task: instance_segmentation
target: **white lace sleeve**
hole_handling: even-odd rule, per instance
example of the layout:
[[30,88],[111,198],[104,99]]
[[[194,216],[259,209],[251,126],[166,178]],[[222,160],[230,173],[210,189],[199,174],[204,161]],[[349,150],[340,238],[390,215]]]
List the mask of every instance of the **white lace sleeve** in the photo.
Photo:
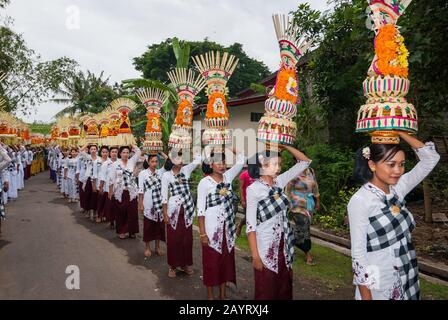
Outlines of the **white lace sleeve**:
[[369,224],[368,214],[368,210],[363,201],[365,200],[355,195],[351,199],[347,207],[348,211],[350,231],[352,264],[352,270],[354,275],[353,284],[365,286],[371,288],[375,282],[374,276],[368,273],[367,252],[367,232]]
[[295,165],[288,170],[281,174],[276,178],[276,182],[278,187],[283,188],[292,180],[295,178],[309,166],[311,162],[303,161],[298,161]]
[[254,189],[253,185],[252,185],[247,188],[246,199],[246,233],[255,232],[257,227],[257,204],[258,204],[256,196],[256,189]]

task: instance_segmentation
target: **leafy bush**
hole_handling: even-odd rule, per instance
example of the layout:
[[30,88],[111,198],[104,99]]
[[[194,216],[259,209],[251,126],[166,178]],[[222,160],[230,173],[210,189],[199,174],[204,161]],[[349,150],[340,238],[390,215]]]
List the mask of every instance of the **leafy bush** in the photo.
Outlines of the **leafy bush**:
[[[336,145],[320,144],[315,144],[304,149],[305,154],[312,160],[311,167],[314,169],[319,188],[321,203],[321,211],[315,214],[315,220],[332,229],[335,228],[343,227],[346,215],[346,206],[351,196],[355,190],[352,188],[348,190],[347,185],[351,187],[351,178],[353,170],[354,160],[354,152]],[[294,162],[291,155],[287,152],[283,152],[282,157],[282,169],[285,170],[292,166]]]
[[328,211],[324,214],[316,213],[315,218],[318,222],[322,224],[324,228],[335,230],[346,229],[348,225],[347,222],[347,206],[350,199],[357,190],[356,188],[348,188],[344,187],[343,189],[339,190],[338,195],[338,200],[333,203]]
[[348,185],[349,182],[352,175],[354,162],[354,153],[350,150],[333,145],[321,144],[316,144],[316,145],[305,148],[305,152],[312,161],[311,167],[314,169],[319,187],[321,202],[324,212],[328,212],[331,207],[336,203],[340,201],[338,192]]
[[447,184],[448,178],[448,164],[441,162],[436,167],[430,175],[431,193],[432,196],[435,201],[439,201],[443,204],[448,205],[448,188]]

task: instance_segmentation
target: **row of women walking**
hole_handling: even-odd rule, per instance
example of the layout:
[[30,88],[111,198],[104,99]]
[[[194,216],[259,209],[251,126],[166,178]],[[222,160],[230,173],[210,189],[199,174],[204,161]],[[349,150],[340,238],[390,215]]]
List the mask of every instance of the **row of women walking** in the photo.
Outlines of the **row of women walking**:
[[42,148],[33,148],[29,146],[25,146],[20,144],[8,145],[0,142],[0,228],[0,234],[1,232],[1,224],[2,220],[6,220],[6,211],[5,206],[10,202],[18,200],[20,195],[20,191],[24,189],[26,181],[32,176],[46,169],[41,165],[45,156]]
[[[63,167],[63,178],[69,186],[69,198],[76,201],[79,194],[81,208],[87,217],[99,223],[107,220],[121,239],[134,238],[139,231],[138,213],[143,214],[143,239],[146,244],[144,255],[149,258],[152,254],[150,243],[155,240],[155,254],[163,255],[159,242],[166,242],[168,278],[176,278],[179,272],[193,275],[193,228],[195,212],[198,217],[199,239],[202,245],[202,271],[208,299],[216,298],[214,288],[219,287],[219,299],[226,299],[226,283],[236,283],[235,240],[240,227],[236,225],[235,194],[231,184],[247,163],[247,173],[252,180],[245,190],[246,230],[254,267],[254,299],[293,299],[293,266],[296,236],[288,216],[291,204],[305,198],[305,207],[310,208],[308,201],[312,201],[309,193],[285,193],[285,187],[295,185],[294,180],[308,172],[311,161],[305,154],[292,147],[284,147],[296,160],[296,164],[281,174],[281,155],[275,151],[266,150],[249,158],[237,153],[233,166],[228,169],[225,152],[221,150],[205,149],[202,155],[195,155],[190,164],[185,162],[185,154],[178,150],[171,150],[169,155],[143,155],[138,147],[100,147],[92,145],[79,150],[72,148]],[[415,224],[412,214],[406,209],[404,197],[430,173],[440,158],[432,143],[425,144],[405,133],[400,133],[401,138],[413,148],[420,160],[413,170],[404,175],[405,152],[397,145],[373,145],[360,149],[355,160],[355,175],[364,183],[350,201],[348,208],[351,236],[354,279],[357,299],[418,299],[420,295],[416,257],[411,237]],[[198,167],[202,168],[203,176],[198,185],[196,202],[191,192],[189,181],[191,175]],[[313,262],[309,255],[310,243],[303,238],[299,246],[307,255],[307,262]],[[306,229],[308,222],[295,218]],[[163,167],[159,168],[160,160],[164,161]]]

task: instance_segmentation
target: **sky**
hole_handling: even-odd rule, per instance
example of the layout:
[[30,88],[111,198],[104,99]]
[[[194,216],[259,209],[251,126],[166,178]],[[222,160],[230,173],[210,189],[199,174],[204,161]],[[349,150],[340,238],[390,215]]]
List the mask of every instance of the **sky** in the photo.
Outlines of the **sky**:
[[[14,19],[14,30],[23,35],[29,47],[39,53],[45,61],[64,56],[74,59],[79,63],[81,70],[90,70],[98,75],[102,70],[112,83],[142,75],[133,68],[132,60],[146,51],[148,45],[159,43],[167,38],[177,37],[181,40],[201,41],[206,37],[225,46],[237,42],[243,44],[243,48],[249,56],[265,63],[271,71],[276,70],[279,63],[278,46],[271,17],[273,13],[287,13],[296,9],[299,3],[308,2],[312,8],[322,11],[328,9],[327,0],[157,0],[70,0],[12,0],[5,13]],[[22,116],[23,120],[29,122],[38,121],[49,122],[56,113],[65,106],[47,102],[35,108],[30,116]]]

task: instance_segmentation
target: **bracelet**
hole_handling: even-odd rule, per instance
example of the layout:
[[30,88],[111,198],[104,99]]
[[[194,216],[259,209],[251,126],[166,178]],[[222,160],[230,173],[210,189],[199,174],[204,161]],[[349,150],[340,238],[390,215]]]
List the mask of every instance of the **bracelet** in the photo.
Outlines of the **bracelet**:
[[207,236],[207,234],[200,234],[201,239],[202,238]]

